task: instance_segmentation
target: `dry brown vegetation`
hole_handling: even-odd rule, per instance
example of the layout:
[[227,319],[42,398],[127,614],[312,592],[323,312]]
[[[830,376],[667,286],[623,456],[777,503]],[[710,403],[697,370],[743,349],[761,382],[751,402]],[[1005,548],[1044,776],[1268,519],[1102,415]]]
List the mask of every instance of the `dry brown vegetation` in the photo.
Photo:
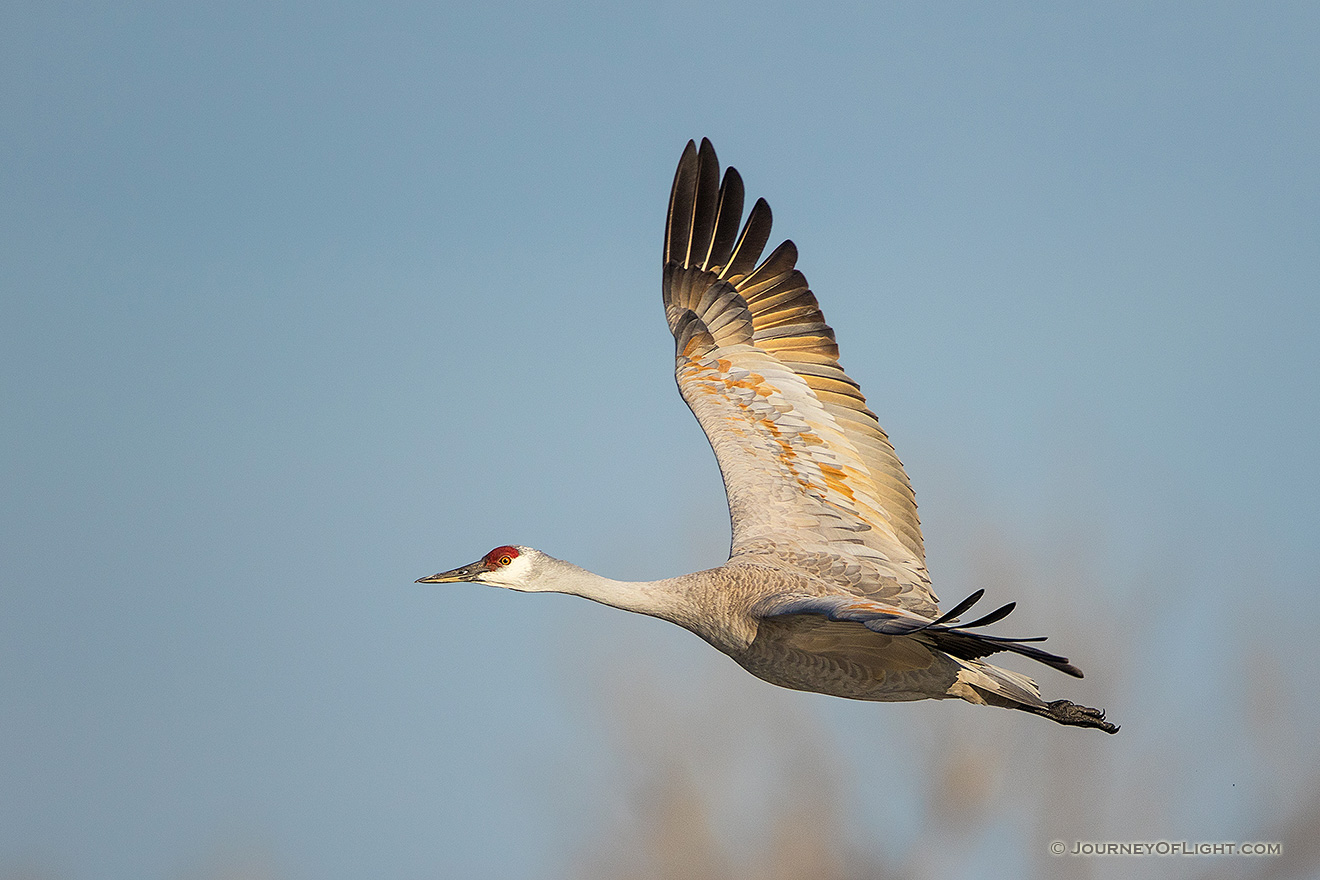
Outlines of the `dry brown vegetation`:
[[[1196,670],[1160,667],[1162,614],[1103,614],[1098,597],[1107,595],[1084,565],[1052,559],[1041,565],[1020,565],[1001,552],[985,551],[975,561],[973,575],[995,598],[1011,596],[1035,611],[1018,615],[1017,628],[1050,619],[1051,642],[1090,668],[1085,684],[1033,669],[1048,696],[1075,696],[1108,708],[1125,729],[1115,736],[1057,726],[1022,714],[959,704],[842,705],[760,684],[718,657],[695,672],[701,681],[681,681],[634,653],[618,661],[601,690],[600,709],[616,754],[620,809],[591,818],[567,877],[621,880],[774,878],[778,880],[872,880],[992,876],[1057,877],[1311,878],[1320,875],[1320,780],[1309,739],[1315,711],[1288,705],[1286,696],[1300,673],[1259,637],[1205,648],[1224,668],[1240,670],[1239,679],[1190,687]],[[1284,854],[1271,857],[1058,857],[1048,851],[1051,841],[1281,841]],[[857,727],[866,712],[873,713],[874,737]]]
[[[1074,547],[1035,561],[996,534],[971,559],[967,579],[987,588],[992,599],[1017,598],[1021,610],[998,627],[1045,633],[1089,672],[1084,683],[1032,669],[1047,696],[1067,696],[1106,707],[1125,728],[1116,736],[1062,727],[1028,715],[953,702],[868,705],[785,691],[757,681],[716,653],[685,643],[681,663],[668,663],[653,651],[606,646],[594,678],[582,668],[582,645],[574,645],[571,676],[596,695],[574,708],[594,718],[608,749],[588,761],[605,768],[597,780],[554,780],[550,787],[574,786],[573,801],[592,805],[582,815],[549,818],[573,837],[567,862],[545,875],[588,880],[928,880],[939,878],[1019,877],[1298,880],[1320,876],[1320,776],[1314,758],[1315,707],[1294,695],[1304,692],[1316,662],[1286,653],[1300,641],[1245,631],[1237,641],[1203,645],[1194,668],[1169,664],[1166,642],[1191,589],[1174,584],[1104,584]],[[1280,841],[1283,855],[1272,857],[1057,857],[1048,852],[1052,841]],[[181,876],[196,880],[276,880],[289,875],[271,850],[243,847],[210,855]],[[58,871],[11,866],[5,880],[59,880]]]

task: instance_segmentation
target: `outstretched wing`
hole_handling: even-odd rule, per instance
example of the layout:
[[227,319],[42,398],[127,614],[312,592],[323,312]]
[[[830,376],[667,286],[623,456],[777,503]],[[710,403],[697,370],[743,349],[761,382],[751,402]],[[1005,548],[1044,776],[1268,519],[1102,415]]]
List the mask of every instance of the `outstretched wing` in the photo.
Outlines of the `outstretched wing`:
[[859,389],[840,367],[836,342],[802,273],[795,269],[796,247],[788,240],[757,264],[770,234],[771,212],[765,200],[757,200],[740,232],[744,189],[739,174],[729,167],[721,184],[718,162],[710,141],[703,140],[700,150],[690,141],[678,165],[670,200],[664,255],[664,297],[668,322],[677,342],[676,375],[680,391],[710,440],[723,475],[733,526],[732,557],[774,556],[777,561],[838,584],[851,592],[934,617],[938,603],[930,588],[914,495],[900,461]]

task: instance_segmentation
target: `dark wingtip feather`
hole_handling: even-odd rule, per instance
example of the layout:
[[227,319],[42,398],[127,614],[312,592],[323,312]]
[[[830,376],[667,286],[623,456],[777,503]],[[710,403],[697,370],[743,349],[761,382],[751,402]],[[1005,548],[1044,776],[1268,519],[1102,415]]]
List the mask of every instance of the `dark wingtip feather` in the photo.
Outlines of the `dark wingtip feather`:
[[[976,659],[1004,651],[1018,654],[1037,661],[1075,677],[1083,678],[1082,672],[1065,657],[1048,652],[1024,643],[1044,641],[1046,637],[1013,638],[969,632],[964,626],[949,627],[933,625],[923,628],[922,636],[941,650],[951,655],[965,659]],[[1004,606],[987,616],[992,622],[1006,615],[1012,606]],[[974,625],[983,623],[979,620]]]
[[797,260],[798,254],[795,244],[790,240],[785,240],[778,245],[748,277],[745,283],[749,285],[760,284],[787,274],[793,270]]
[[990,613],[972,622],[959,625],[963,628],[970,628],[990,625],[1002,619],[1007,616],[1015,609],[1016,603],[1010,602]]
[[714,232],[703,264],[706,269],[718,272],[728,263],[737,238],[741,221],[745,192],[743,183],[739,174],[733,167],[728,167],[725,172],[719,192],[719,203],[716,215]]
[[686,254],[681,257],[686,265],[699,265],[703,263],[710,248],[710,244],[715,234],[718,216],[720,183],[719,164],[713,147],[708,139],[703,138],[698,154],[694,195],[690,228],[689,246]]
[[696,197],[698,165],[698,151],[694,141],[689,140],[679,161],[672,186],[666,228],[664,259],[667,263],[686,253],[691,241],[692,223],[692,210]]
[[770,207],[764,198],[758,198],[749,213],[738,241],[735,245],[729,262],[721,276],[725,278],[741,275],[745,275],[755,268],[762,252],[769,239],[772,223],[772,213]]
[[978,602],[984,594],[984,589],[978,589],[971,594],[959,603],[952,609],[931,623],[930,626],[936,626],[944,624],[965,612]]

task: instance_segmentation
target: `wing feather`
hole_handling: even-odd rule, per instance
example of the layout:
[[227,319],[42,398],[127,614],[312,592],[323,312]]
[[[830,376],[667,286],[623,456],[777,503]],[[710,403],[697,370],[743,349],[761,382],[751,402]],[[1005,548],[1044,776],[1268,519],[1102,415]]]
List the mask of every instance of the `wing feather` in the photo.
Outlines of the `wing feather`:
[[1030,658],[1081,679],[1084,674],[1066,658],[1024,643],[1045,641],[1045,637],[1013,638],[970,632],[972,628],[989,625],[1006,617],[1016,606],[1011,602],[970,623],[958,625],[952,620],[966,611],[982,597],[983,591],[978,590],[947,614],[936,620],[916,618],[880,603],[861,600],[848,596],[772,596],[758,608],[758,616],[765,618],[784,618],[803,614],[824,616],[827,620],[856,622],[877,633],[918,638],[951,655],[965,659],[976,659],[1006,650]]
[[938,603],[930,589],[914,496],[903,467],[858,386],[839,366],[837,341],[803,275],[796,267],[797,248],[786,240],[760,261],[771,230],[771,208],[758,198],[739,231],[745,188],[736,170],[728,168],[722,180],[712,145],[689,142],[675,176],[665,240],[664,293],[667,317],[676,340],[676,377],[682,394],[711,442],[723,474],[733,525],[732,557],[768,556],[853,592],[922,614],[933,615]]

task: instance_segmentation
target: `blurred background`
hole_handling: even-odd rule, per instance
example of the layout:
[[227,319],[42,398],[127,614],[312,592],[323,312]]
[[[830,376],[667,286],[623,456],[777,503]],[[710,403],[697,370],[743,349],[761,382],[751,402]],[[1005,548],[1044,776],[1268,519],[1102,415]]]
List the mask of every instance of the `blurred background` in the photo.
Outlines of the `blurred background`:
[[[1320,874],[1320,772],[1316,771],[1320,377],[1320,7],[1309,3],[1112,4],[1045,8],[1013,4],[69,3],[19,0],[0,19],[0,877],[51,880],[433,878],[1315,877]],[[728,515],[713,455],[676,391],[659,290],[662,225],[673,169],[687,139],[705,136],[772,207],[841,342],[842,360],[889,432],[918,492],[932,577],[946,605],[983,586],[990,606],[1019,601],[1002,634],[1043,635],[1088,673],[1081,683],[1013,659],[1052,697],[1105,707],[1124,730],[1115,737],[961,703],[865,704],[773,689],[676,627],[566,597],[411,583],[509,542],[532,545],[617,579],[653,579],[720,564],[728,553]],[[1283,842],[1276,857],[1055,858],[1053,841]]]

